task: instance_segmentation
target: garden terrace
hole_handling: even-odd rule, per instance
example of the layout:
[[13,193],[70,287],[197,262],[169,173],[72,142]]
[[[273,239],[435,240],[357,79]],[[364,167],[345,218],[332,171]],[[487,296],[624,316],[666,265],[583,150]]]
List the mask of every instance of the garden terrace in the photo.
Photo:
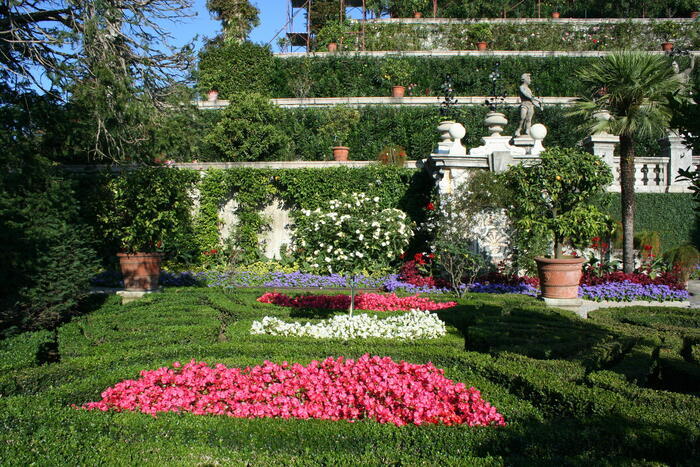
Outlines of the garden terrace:
[[[510,19],[473,21],[467,20],[435,20],[431,19],[409,20],[379,20],[365,22],[362,26],[365,34],[340,45],[347,50],[360,50],[364,42],[364,50],[457,50],[474,47],[477,42],[488,42],[488,47],[497,50],[616,50],[624,49],[660,51],[662,42],[673,42],[677,47],[687,49],[698,49],[700,44],[700,24],[692,19],[624,20],[606,19],[602,20],[582,19],[563,20],[537,19]],[[356,23],[350,28],[352,32],[358,32],[361,24]]]
[[[271,315],[287,321],[323,321],[330,313],[291,309],[255,302],[262,291],[226,292],[209,289],[173,289],[122,307],[113,296],[91,313],[62,326],[57,333],[26,334],[4,341],[1,348],[0,409],[0,455],[17,463],[75,464],[83,462],[185,464],[246,462],[254,465],[328,463],[465,463],[487,465],[602,463],[635,464],[645,462],[690,465],[697,456],[700,412],[696,390],[699,386],[697,320],[692,312],[679,309],[633,309],[598,311],[585,323],[567,312],[546,309],[529,297],[473,295],[437,315],[449,326],[446,337],[415,342],[383,339],[341,340],[250,335],[252,321]],[[264,360],[305,364],[331,356],[357,358],[367,353],[415,363],[431,362],[449,378],[477,388],[505,417],[507,427],[427,426],[398,427],[366,420],[356,422],[315,420],[251,419],[166,413],[153,417],[141,413],[87,412],[70,406],[98,400],[103,390],[142,371],[194,360],[233,367],[260,365]],[[49,344],[58,347],[57,361],[46,363],[41,350]],[[34,442],[40,432],[42,443]]]

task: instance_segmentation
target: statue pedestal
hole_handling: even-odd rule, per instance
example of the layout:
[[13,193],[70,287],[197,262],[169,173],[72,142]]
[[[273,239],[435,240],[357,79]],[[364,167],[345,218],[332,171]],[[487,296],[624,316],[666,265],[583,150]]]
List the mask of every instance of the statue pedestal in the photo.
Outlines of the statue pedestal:
[[688,170],[692,168],[692,149],[686,146],[682,137],[674,131],[670,131],[668,136],[660,140],[661,150],[663,156],[669,157],[668,169],[667,173],[668,178],[667,185],[675,185],[690,186],[690,181],[676,181],[679,169]]
[[526,150],[523,148],[519,148],[510,144],[511,136],[487,136],[482,138],[483,145],[475,148],[470,149],[469,154],[471,156],[478,156],[485,157],[495,152],[509,152],[513,155],[526,155]]
[[612,183],[619,183],[614,160],[614,154],[616,146],[619,144],[620,138],[617,136],[604,132],[600,132],[587,137],[583,141],[583,147],[588,152],[601,157],[605,163],[609,166],[612,172],[615,176],[615,181]]

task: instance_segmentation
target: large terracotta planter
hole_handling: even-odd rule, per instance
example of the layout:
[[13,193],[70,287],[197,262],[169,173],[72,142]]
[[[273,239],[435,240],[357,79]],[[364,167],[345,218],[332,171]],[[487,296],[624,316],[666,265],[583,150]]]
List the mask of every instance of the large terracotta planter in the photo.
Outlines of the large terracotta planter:
[[552,12],[551,15],[552,19],[559,19],[560,17],[560,13],[558,12]]
[[673,50],[673,43],[671,42],[664,42],[660,45],[662,46],[662,50],[668,52]]
[[403,86],[392,86],[392,97],[397,98],[401,98],[405,96],[405,87]]
[[578,296],[578,290],[579,284],[582,274],[582,265],[586,260],[582,258],[565,258],[557,259],[551,258],[537,257],[535,260],[537,264],[541,293],[544,298],[563,299],[576,299]]
[[698,18],[699,15],[700,17],[700,12],[698,11],[692,11],[690,15],[690,18],[693,19]]
[[483,41],[481,41],[476,43],[478,52],[479,51],[486,51],[488,47],[488,46],[487,42]]
[[332,147],[333,152],[333,156],[335,161],[348,161],[349,151],[349,147],[342,146]]
[[334,42],[330,42],[329,44],[328,42],[327,48],[329,52],[336,52],[338,48],[338,44]]
[[217,90],[213,90],[213,89],[207,92],[207,100],[210,102],[216,102],[218,99],[219,92]]
[[132,254],[120,253],[118,255],[125,288],[128,290],[136,290],[143,291],[154,290],[158,288],[159,278],[161,270],[161,253],[136,253]]
[[423,16],[422,12],[414,12],[414,18],[418,19],[423,17]]

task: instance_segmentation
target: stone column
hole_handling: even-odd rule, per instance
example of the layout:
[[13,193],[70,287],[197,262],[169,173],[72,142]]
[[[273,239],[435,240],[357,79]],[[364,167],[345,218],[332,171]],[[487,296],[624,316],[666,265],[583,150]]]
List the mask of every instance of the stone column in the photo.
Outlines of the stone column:
[[667,174],[667,186],[673,185],[686,186],[690,183],[686,181],[676,181],[679,169],[689,170],[692,166],[692,149],[685,145],[683,138],[676,131],[672,131],[664,138],[659,140],[661,147],[662,155],[669,158]]
[[590,153],[601,157],[606,164],[611,168],[614,176],[614,183],[619,184],[619,174],[614,159],[615,147],[620,143],[620,137],[604,132],[602,132],[591,135],[583,140],[583,146],[586,151]]

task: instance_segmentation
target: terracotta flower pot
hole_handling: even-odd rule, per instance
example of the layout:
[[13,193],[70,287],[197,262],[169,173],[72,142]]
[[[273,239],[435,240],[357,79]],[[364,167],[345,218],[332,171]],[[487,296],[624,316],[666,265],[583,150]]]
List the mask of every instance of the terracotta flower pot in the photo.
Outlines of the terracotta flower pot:
[[478,52],[479,51],[486,51],[488,47],[488,46],[487,42],[483,41],[476,43]]
[[397,98],[401,98],[405,96],[405,87],[403,86],[392,86],[392,97]]
[[667,52],[673,50],[673,43],[671,42],[664,42],[660,45],[662,46],[662,50]]
[[335,161],[348,161],[349,151],[349,147],[342,146],[332,147],[333,152],[333,156]]
[[544,298],[563,299],[576,299],[578,296],[578,290],[579,284],[582,274],[582,265],[586,260],[583,258],[565,258],[557,259],[551,258],[537,257],[535,260],[537,264],[541,293]]
[[210,102],[216,102],[218,99],[219,92],[216,90],[209,90],[207,94],[207,100]]
[[419,19],[417,18],[422,18],[423,16],[422,12],[414,12],[414,18]]
[[560,17],[560,13],[558,12],[552,12],[551,15],[552,18],[555,19],[559,19]]
[[692,13],[691,11],[690,18],[693,19],[694,19],[700,16],[700,11],[693,11]]
[[159,279],[161,268],[161,253],[137,253],[131,254],[123,253],[119,253],[120,268],[123,276],[124,285],[127,290],[154,290],[158,288]]
[[327,48],[329,52],[333,52],[337,51],[338,47],[337,43],[333,42],[329,42],[331,43],[328,43]]

